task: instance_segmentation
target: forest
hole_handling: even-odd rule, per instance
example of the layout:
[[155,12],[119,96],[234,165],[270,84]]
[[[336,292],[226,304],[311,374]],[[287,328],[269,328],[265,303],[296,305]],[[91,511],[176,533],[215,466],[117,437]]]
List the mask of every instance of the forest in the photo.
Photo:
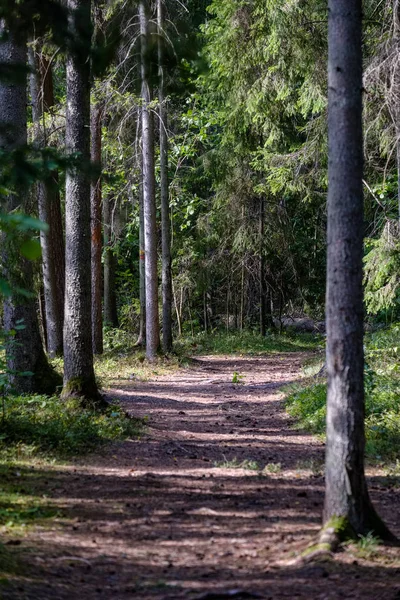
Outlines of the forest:
[[335,599],[394,600],[400,596],[400,4],[394,0],[0,0],[0,598],[6,600],[128,599],[153,600]]

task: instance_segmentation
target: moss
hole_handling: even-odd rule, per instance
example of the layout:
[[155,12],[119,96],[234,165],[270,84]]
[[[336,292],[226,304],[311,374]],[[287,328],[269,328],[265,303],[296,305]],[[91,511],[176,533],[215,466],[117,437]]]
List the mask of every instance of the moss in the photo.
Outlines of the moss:
[[329,553],[331,552],[331,548],[329,544],[327,543],[315,543],[308,547],[302,552],[301,557],[306,558],[308,558],[314,555],[318,554]]
[[78,398],[83,406],[98,409],[105,408],[109,405],[99,392],[96,383],[90,378],[78,377],[74,377],[65,382],[61,395],[61,399],[66,400],[73,398]]
[[339,541],[344,541],[348,539],[356,539],[356,535],[347,517],[339,516],[333,516],[326,522],[325,522],[322,530],[320,536],[321,539],[325,534],[328,538],[329,535],[336,535]]

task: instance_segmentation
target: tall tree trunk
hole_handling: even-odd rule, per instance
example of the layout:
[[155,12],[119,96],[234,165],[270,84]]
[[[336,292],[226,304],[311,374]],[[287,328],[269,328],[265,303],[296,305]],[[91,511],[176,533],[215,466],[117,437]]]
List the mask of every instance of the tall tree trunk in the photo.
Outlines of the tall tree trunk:
[[[61,381],[48,363],[43,348],[40,334],[35,296],[25,297],[16,292],[19,287],[29,292],[33,292],[33,271],[31,261],[21,257],[20,251],[21,237],[16,234],[8,237],[3,236],[3,276],[8,280],[12,294],[4,303],[4,327],[6,332],[16,331],[7,345],[7,368],[10,374],[9,383],[17,393],[54,393]],[[27,131],[26,110],[27,104],[26,81],[12,83],[2,81],[0,85],[0,110],[1,116],[0,147],[9,153],[25,145],[27,141]],[[21,40],[16,41],[11,31],[6,39],[0,42],[0,62],[10,66],[10,71],[14,65],[27,65],[27,45]],[[16,189],[7,198],[7,212],[19,210],[29,214],[29,194],[27,189]],[[4,35],[5,29],[1,24],[0,33]]]
[[241,285],[240,308],[240,331],[243,331],[244,327],[244,321],[245,299],[245,256],[242,257],[241,274]]
[[[76,169],[67,171],[66,182],[66,281],[65,315],[64,322],[64,382],[63,397],[78,396],[87,401],[99,402],[100,398],[95,379],[93,361],[91,315],[91,242],[90,219],[90,178],[86,170]],[[69,152],[79,154],[82,165],[87,166],[90,161],[90,69],[89,52],[91,40],[91,0],[68,0],[68,6],[71,11],[71,30],[73,34],[80,33],[79,45],[71,51],[67,58],[67,103],[66,126],[66,145]]]
[[158,300],[157,255],[157,238],[156,215],[155,187],[154,152],[154,128],[153,117],[149,105],[151,101],[151,93],[148,36],[148,8],[146,0],[141,0],[139,4],[139,11],[141,42],[141,69],[142,89],[141,93],[143,102],[142,113],[142,137],[143,159],[143,183],[145,247],[146,257],[145,261],[146,301],[146,358],[151,361],[155,359],[160,344],[159,327]]
[[364,388],[362,259],[363,255],[363,191],[362,187],[363,167],[362,110],[362,0],[329,0],[329,181],[328,206],[327,323],[327,361],[328,383],[326,463],[326,489],[324,515],[326,531],[331,531],[336,540],[348,532],[365,535],[369,532],[387,538],[392,536],[380,520],[370,502],[364,472]]
[[260,321],[260,335],[265,337],[266,333],[266,300],[265,277],[265,266],[264,243],[264,199],[262,196],[260,200],[259,217],[259,291]]
[[[103,350],[102,295],[102,190],[101,175],[100,172],[97,181],[92,181],[91,188],[91,273],[92,295],[92,345],[94,354],[102,354]],[[91,107],[91,161],[99,167],[101,167],[101,158],[102,146],[101,141],[103,109],[101,105],[97,104]]]
[[[65,249],[60,198],[58,183],[58,174],[56,170],[43,182],[38,182],[37,186],[39,219],[49,224],[49,230],[40,232],[40,237],[42,252],[42,267],[45,307],[46,331],[46,342],[48,352],[52,357],[63,354],[63,326],[65,283]],[[35,126],[34,130],[35,144],[40,147],[46,145],[46,132],[42,120],[43,116],[54,104],[54,98],[52,72],[51,66],[43,54],[35,55],[35,48],[31,47],[29,51],[29,60],[32,71],[30,81],[32,108],[32,115]]]
[[167,111],[165,95],[164,54],[164,18],[163,11],[164,9],[162,0],[157,0],[158,45],[159,83],[159,120],[160,126],[159,130],[160,142],[160,182],[161,204],[161,225],[162,247],[162,328],[163,350],[166,354],[172,351],[172,289],[171,266],[171,235],[169,201],[168,164],[168,154]]
[[145,344],[146,318],[146,301],[145,278],[145,252],[144,229],[144,217],[143,194],[143,177],[142,156],[140,159],[140,171],[139,194],[139,286],[140,308],[140,316],[139,335],[136,344],[137,346],[141,346]]
[[115,286],[116,282],[116,257],[113,250],[113,230],[111,204],[110,197],[105,197],[103,205],[104,239],[105,254],[104,259],[104,321],[105,325],[115,328],[119,326],[117,306],[116,290]]

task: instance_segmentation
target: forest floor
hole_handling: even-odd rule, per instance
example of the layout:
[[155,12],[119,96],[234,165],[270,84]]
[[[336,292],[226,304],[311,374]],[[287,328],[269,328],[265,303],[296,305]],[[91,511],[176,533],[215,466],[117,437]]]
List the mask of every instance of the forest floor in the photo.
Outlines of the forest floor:
[[[302,600],[352,598],[367,600],[400,600],[400,550],[377,546],[374,539],[362,539],[326,563],[298,564],[294,559],[313,539],[320,527],[323,502],[323,445],[320,440],[296,429],[284,409],[281,387],[301,378],[301,365],[311,354],[296,352],[264,356],[202,356],[194,359],[189,367],[145,381],[133,380],[108,391],[133,415],[149,419],[141,439],[111,444],[106,450],[68,465],[49,465],[20,470],[16,475],[35,495],[41,495],[58,516],[28,528],[23,534],[9,534],[5,545],[23,565],[23,570],[10,573],[0,587],[0,599],[59,600],[76,599],[205,600],[257,598],[276,600],[294,598]],[[372,498],[391,529],[400,536],[400,486],[378,469],[369,469],[369,482]]]

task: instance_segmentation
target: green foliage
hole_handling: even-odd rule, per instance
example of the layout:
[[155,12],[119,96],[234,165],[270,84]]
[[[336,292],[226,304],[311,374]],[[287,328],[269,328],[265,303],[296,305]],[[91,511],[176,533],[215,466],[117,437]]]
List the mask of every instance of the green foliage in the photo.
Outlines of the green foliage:
[[235,384],[243,383],[244,375],[239,374],[238,372],[234,371],[232,378],[232,383]]
[[[41,249],[39,240],[34,237],[38,231],[47,231],[48,225],[33,217],[17,212],[12,212],[8,214],[0,212],[0,229],[6,237],[8,246],[11,241],[17,241],[17,249],[23,256],[31,260],[35,260],[41,256]],[[30,295],[30,291],[10,284],[12,283],[4,278],[0,278],[0,296],[10,296],[13,292],[22,295]],[[3,189],[3,194],[7,191]]]
[[380,539],[374,536],[372,532],[370,532],[364,536],[360,536],[356,544],[355,544],[357,555],[361,557],[361,558],[370,559],[377,555],[381,541]]
[[240,460],[235,457],[230,460],[225,459],[224,461],[218,461],[214,463],[214,466],[218,468],[233,469],[242,469],[256,471],[261,471],[261,468],[257,462],[253,460],[249,459]]
[[118,405],[112,405],[103,412],[96,411],[83,408],[79,402],[73,400],[65,402],[56,397],[39,396],[7,397],[6,414],[0,424],[0,455],[23,455],[26,451],[28,455],[45,453],[56,456],[64,456],[77,455],[94,450],[98,446],[113,440],[123,439],[127,437],[137,436],[140,431],[141,423],[125,414]]
[[269,463],[267,464],[266,464],[263,470],[264,474],[265,473],[275,474],[280,472],[282,467],[281,463]]
[[[365,384],[366,398],[366,452],[369,457],[375,459],[396,459],[400,442],[400,367],[399,362],[400,347],[399,343],[400,335],[400,326],[397,325],[388,330],[382,330],[368,336],[366,348]],[[288,412],[298,421],[299,425],[312,432],[321,434],[325,433],[326,407],[326,383],[314,383],[305,387],[299,386],[291,391],[286,400]]]
[[365,300],[367,311],[371,314],[376,314],[380,312],[391,308],[398,307],[400,288],[400,248],[399,225],[397,221],[387,221],[379,238],[367,240],[366,245],[368,251],[364,259],[365,271]]
[[236,354],[241,354],[254,355],[271,353],[292,352],[303,350],[311,350],[319,347],[322,341],[322,337],[318,335],[305,333],[299,334],[281,334],[269,333],[264,337],[250,331],[236,332],[220,332],[216,331],[210,334],[200,333],[194,336],[190,336],[176,343],[175,345],[176,351],[180,354],[185,353]]

